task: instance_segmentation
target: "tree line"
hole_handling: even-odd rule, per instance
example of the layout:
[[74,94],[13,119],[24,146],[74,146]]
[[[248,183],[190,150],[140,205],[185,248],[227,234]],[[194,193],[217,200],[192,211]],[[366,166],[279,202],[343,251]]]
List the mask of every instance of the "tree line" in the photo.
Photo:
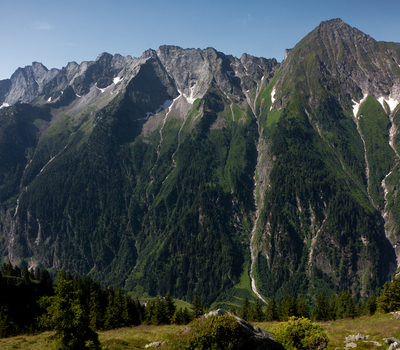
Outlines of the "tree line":
[[[60,298],[57,294],[63,281],[68,284],[76,297],[74,307],[78,308],[88,323],[88,327],[94,331],[141,325],[186,324],[209,310],[204,309],[199,297],[195,295],[189,308],[178,308],[170,294],[142,303],[125,293],[119,288],[115,290],[110,286],[101,287],[100,283],[87,276],[74,277],[68,272],[59,271],[57,279],[53,282],[47,270],[37,268],[29,270],[25,265],[22,270],[8,262],[0,267],[0,338],[25,333],[35,333],[51,328],[52,323],[43,320],[49,317],[49,310]],[[245,297],[241,308],[230,307],[230,312],[248,321],[287,321],[291,316],[308,318],[316,321],[352,318],[363,315],[372,315],[377,311],[384,313],[400,309],[400,279],[393,276],[392,280],[384,285],[379,296],[371,295],[368,299],[355,301],[347,290],[329,298],[322,292],[316,297],[316,306],[312,312],[305,298],[300,295],[296,298],[286,295],[283,299],[276,301],[273,296],[265,307],[258,298],[254,302]]]
[[0,267],[0,337],[6,337],[26,333],[36,333],[49,328],[50,323],[40,321],[46,313],[49,304],[55,304],[53,299],[64,280],[69,283],[77,298],[75,306],[79,308],[88,320],[90,329],[94,331],[112,329],[122,327],[136,326],[142,324],[152,325],[171,324],[186,324],[203,314],[203,309],[199,297],[195,295],[190,308],[177,308],[172,298],[169,294],[162,298],[158,296],[153,300],[142,303],[125,293],[119,288],[115,290],[110,286],[101,287],[100,283],[87,276],[81,276],[72,277],[70,272],[59,271],[57,279],[53,282],[47,270],[38,268],[29,270],[25,265],[22,270],[8,262]]

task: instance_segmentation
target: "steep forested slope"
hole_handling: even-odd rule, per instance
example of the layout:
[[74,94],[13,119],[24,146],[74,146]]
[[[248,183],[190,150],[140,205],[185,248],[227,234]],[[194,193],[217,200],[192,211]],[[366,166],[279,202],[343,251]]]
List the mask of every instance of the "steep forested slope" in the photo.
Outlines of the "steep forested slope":
[[251,296],[250,285],[264,297],[303,293],[310,296],[350,289],[354,295],[367,296],[377,291],[397,268],[399,225],[398,180],[398,135],[400,88],[400,44],[378,42],[338,19],[322,23],[296,46],[282,63],[244,54],[240,59],[225,55],[212,49],[198,50],[166,46],[147,51],[139,58],[102,54],[94,62],[71,63],[61,70],[49,70],[37,63],[16,71],[0,94],[0,215],[0,244],[3,261],[69,270],[76,274],[89,273],[93,278],[139,293],[168,294],[191,300],[196,293],[205,304],[228,301],[238,297]]

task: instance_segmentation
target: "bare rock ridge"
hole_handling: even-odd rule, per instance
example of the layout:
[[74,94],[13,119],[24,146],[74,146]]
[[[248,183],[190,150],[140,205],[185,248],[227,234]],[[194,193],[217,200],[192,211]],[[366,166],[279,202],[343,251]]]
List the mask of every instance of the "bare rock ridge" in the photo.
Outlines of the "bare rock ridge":
[[[44,103],[54,103],[69,86],[78,97],[82,97],[97,89],[103,92],[114,83],[125,87],[132,78],[138,74],[140,70],[153,70],[162,85],[170,85],[168,96],[163,97],[175,98],[181,93],[190,100],[204,96],[213,79],[226,93],[240,95],[242,90],[240,84],[247,90],[257,85],[256,81],[260,81],[261,77],[267,72],[271,72],[278,62],[274,59],[258,58],[245,54],[239,59],[225,55],[211,48],[203,50],[197,49],[184,49],[174,46],[163,46],[156,50],[147,50],[140,58],[124,57],[118,54],[113,56],[107,53],[100,54],[95,61],[83,62],[79,65],[75,62],[71,62],[65,67],[60,70],[56,69],[49,70],[40,63],[35,62],[30,66],[18,69],[9,80],[0,81],[0,103],[3,107],[13,105],[17,103],[30,103],[41,95]],[[154,91],[151,81],[146,81],[146,84],[141,84],[141,88]],[[172,86],[175,91],[171,91]],[[94,102],[90,98],[90,103]]]

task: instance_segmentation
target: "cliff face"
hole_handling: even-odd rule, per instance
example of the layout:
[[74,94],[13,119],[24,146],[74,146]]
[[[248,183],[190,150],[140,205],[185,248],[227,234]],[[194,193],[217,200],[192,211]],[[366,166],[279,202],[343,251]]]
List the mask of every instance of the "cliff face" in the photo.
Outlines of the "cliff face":
[[[353,294],[367,295],[378,289],[397,268],[396,253],[400,227],[397,191],[399,179],[397,126],[400,120],[398,109],[400,78],[400,44],[378,42],[338,19],[322,23],[291,50],[280,65],[275,59],[258,58],[245,54],[239,59],[208,48],[204,50],[166,46],[146,51],[139,59],[102,53],[94,62],[70,63],[61,70],[48,70],[39,63],[17,70],[10,79],[0,82],[0,244],[3,260],[70,270],[74,273],[88,273],[93,277],[140,293],[167,294],[189,299],[196,293],[207,303],[251,295],[251,288],[262,297],[300,293],[312,295],[322,290],[333,292],[349,288]],[[237,286],[250,272],[251,284]]]

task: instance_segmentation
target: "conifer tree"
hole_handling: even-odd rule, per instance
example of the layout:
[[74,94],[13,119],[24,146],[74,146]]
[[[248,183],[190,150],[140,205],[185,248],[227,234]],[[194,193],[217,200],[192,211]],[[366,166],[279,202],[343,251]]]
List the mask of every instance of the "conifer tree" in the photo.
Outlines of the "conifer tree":
[[55,340],[57,349],[67,350],[100,349],[100,345],[97,334],[89,327],[89,319],[85,314],[82,306],[79,300],[79,292],[74,292],[72,281],[68,281],[62,278],[60,273],[58,273],[58,278],[55,285],[54,295],[44,297],[43,302],[47,307],[46,313],[40,318],[39,323],[42,327],[54,329],[55,335],[51,338]]
[[237,315],[237,312],[236,308],[232,305],[231,304],[229,311],[231,314],[236,315]]
[[191,306],[193,318],[197,318],[203,315],[203,308],[200,301],[199,297],[196,295],[195,295],[192,302]]
[[377,307],[377,299],[375,295],[375,293],[373,293],[368,299],[364,305],[363,312],[363,314],[369,315],[373,315],[376,311]]
[[278,312],[276,302],[274,297],[272,297],[269,301],[266,308],[265,317],[267,321],[279,320],[278,314]]
[[120,288],[118,288],[115,294],[109,293],[108,303],[105,314],[105,318],[104,325],[105,329],[111,329],[118,328],[126,326],[129,322],[129,317],[128,313],[127,306],[125,299]]
[[324,292],[321,292],[318,296],[316,302],[317,306],[315,310],[314,309],[313,318],[317,321],[325,321],[329,319],[330,313],[329,301]]
[[184,307],[182,311],[183,317],[185,321],[184,323],[187,324],[192,320],[192,316],[187,307]]
[[30,276],[27,265],[24,265],[22,271],[22,277],[25,283],[30,283]]
[[339,294],[336,301],[336,319],[338,319],[352,317],[352,318],[356,316],[356,312],[354,302],[349,292],[350,291],[346,291],[339,293]]
[[240,317],[245,320],[249,320],[249,318],[251,310],[250,304],[248,299],[247,296],[244,300],[242,305]]
[[253,321],[261,322],[264,321],[265,317],[264,312],[263,312],[261,303],[259,298],[257,298],[254,306],[252,309],[252,317],[251,317]]
[[308,310],[307,303],[302,297],[302,295],[299,295],[297,299],[296,308],[297,317],[302,318],[300,317],[309,318],[309,314]]
[[115,328],[115,320],[116,316],[115,314],[116,310],[114,306],[114,295],[111,291],[108,295],[108,299],[107,306],[104,317],[104,328],[107,329],[111,329]]
[[151,324],[156,325],[166,324],[167,322],[166,311],[165,307],[164,302],[158,295],[155,302],[155,306],[153,315],[151,320]]
[[174,324],[181,325],[186,323],[184,317],[183,313],[182,308],[178,308],[180,309],[176,309],[173,316],[171,320],[171,323]]
[[394,274],[391,282],[387,282],[383,287],[381,294],[377,299],[377,306],[379,311],[387,313],[393,311],[400,309],[400,277],[396,278]]
[[90,296],[89,312],[90,326],[93,330],[99,330],[103,328],[103,319],[100,305],[99,296],[97,291],[93,291]]
[[144,319],[144,323],[148,325],[152,324],[152,320],[154,313],[155,305],[155,301],[151,301],[149,300],[146,305]]
[[172,319],[173,316],[176,310],[176,307],[174,302],[172,298],[169,293],[168,293],[164,299],[164,304],[166,319],[167,323],[171,323]]

